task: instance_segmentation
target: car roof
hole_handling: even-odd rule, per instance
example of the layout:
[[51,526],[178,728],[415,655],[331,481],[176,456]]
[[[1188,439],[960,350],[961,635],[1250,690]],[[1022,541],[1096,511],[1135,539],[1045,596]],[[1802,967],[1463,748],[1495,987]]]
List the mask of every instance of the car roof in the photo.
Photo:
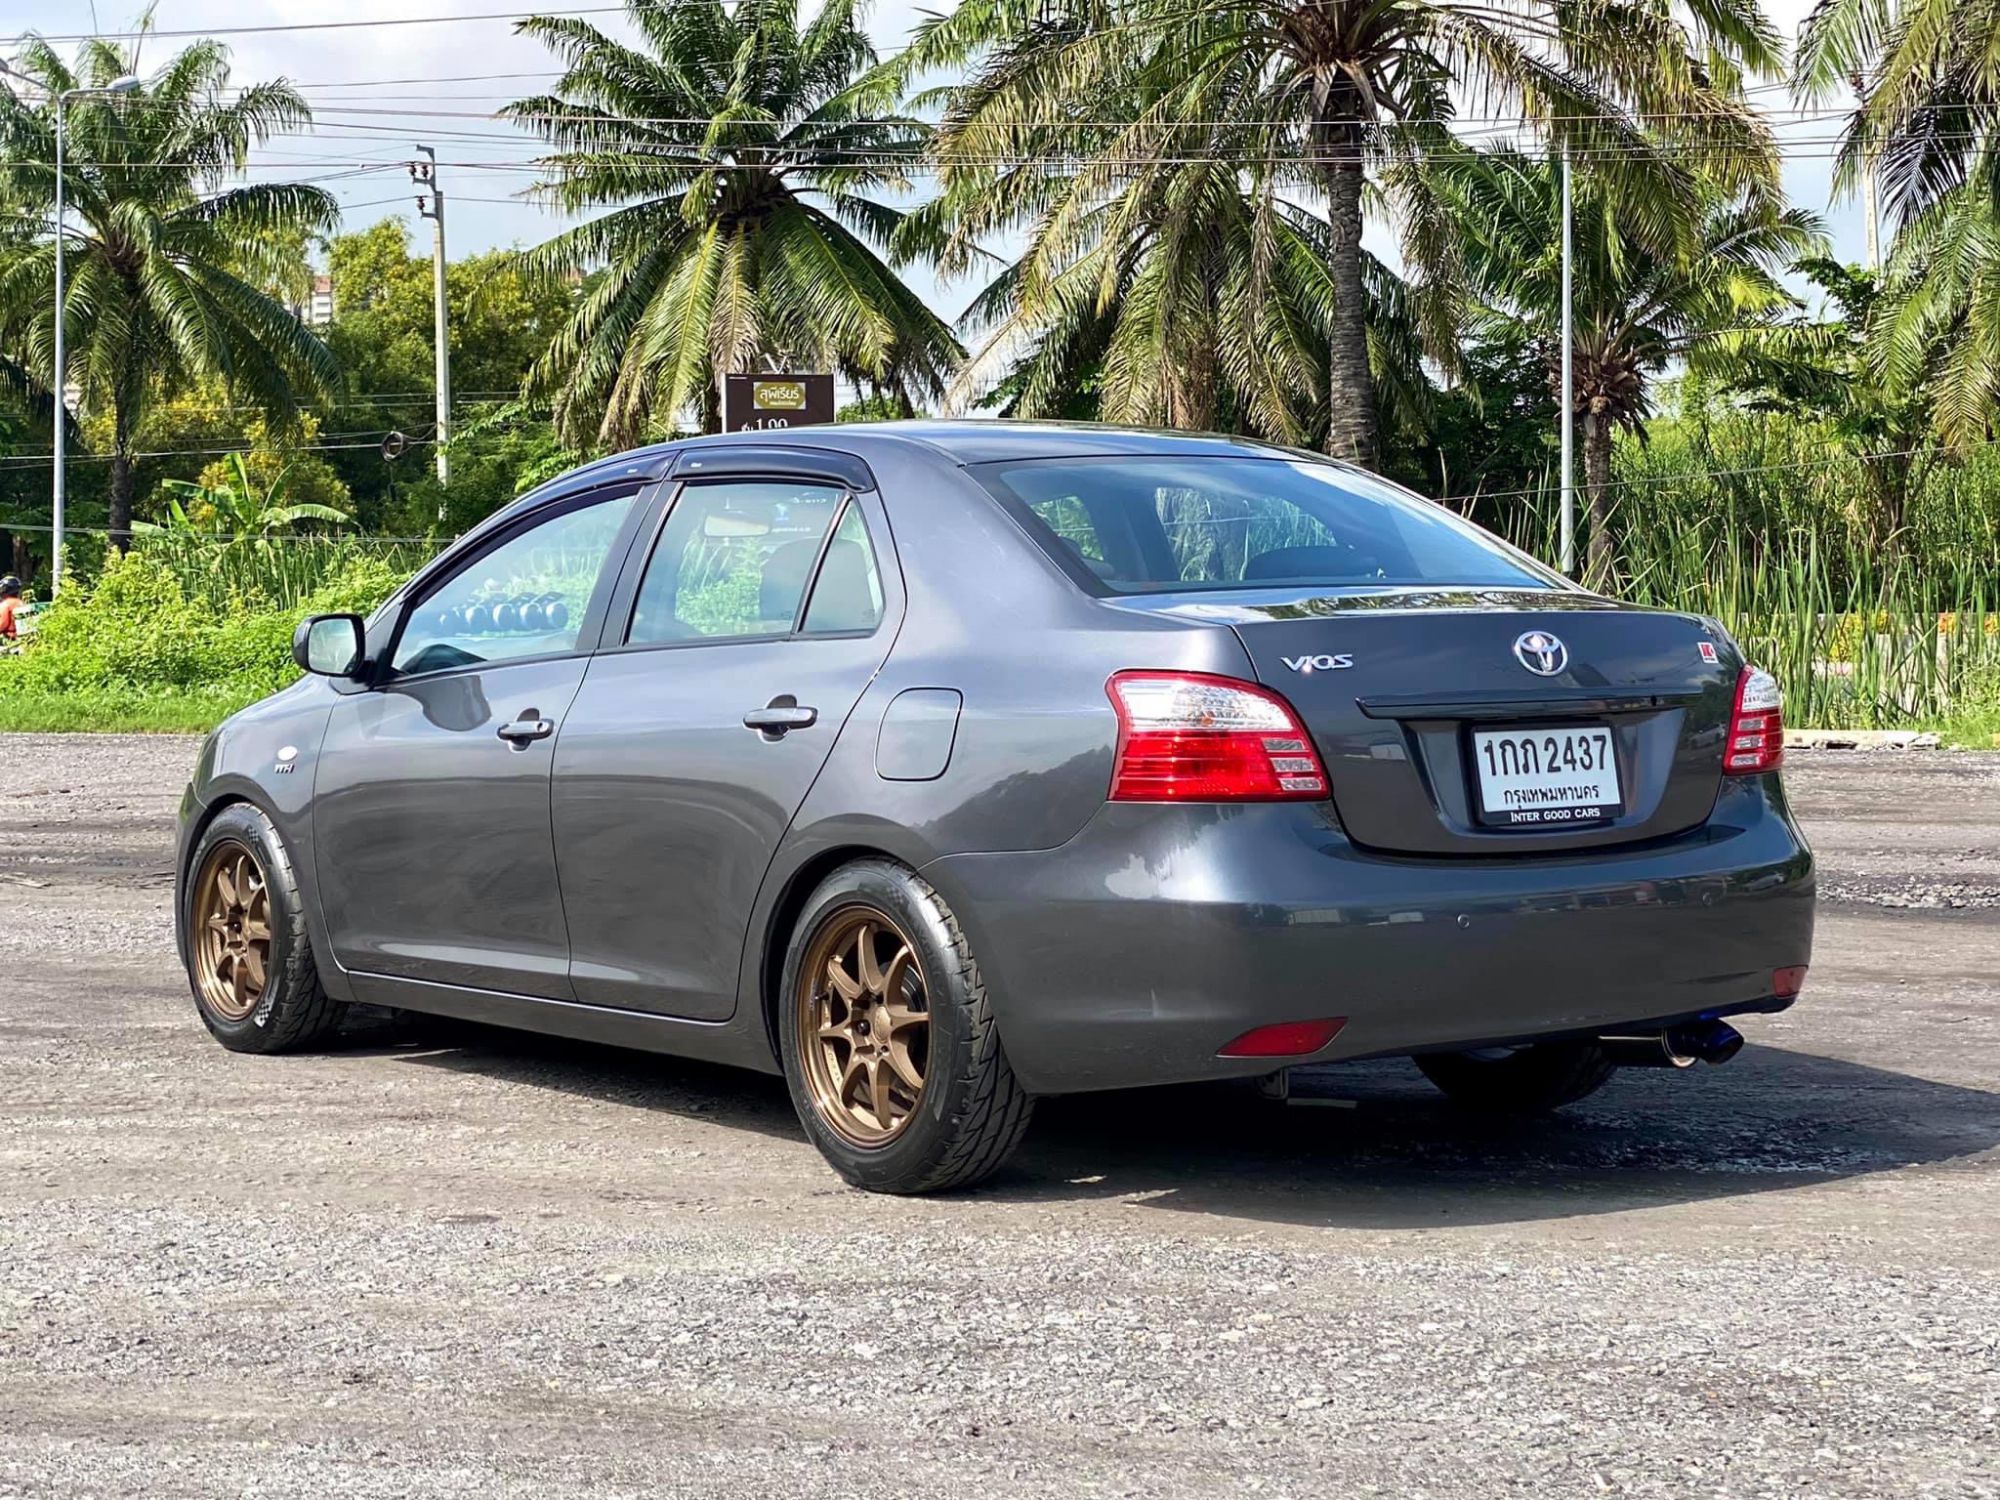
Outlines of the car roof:
[[922,448],[963,465],[1026,458],[1129,455],[1138,453],[1260,457],[1284,457],[1293,451],[1248,438],[1083,422],[1035,422],[998,419],[912,419],[897,421],[838,423],[799,428],[751,431],[669,440],[612,455],[565,474],[559,482],[566,486],[587,475],[608,478],[627,472],[659,472],[659,465],[685,450],[733,446],[800,446],[863,455],[878,444],[890,443]]
[[1257,441],[1220,435],[1082,422],[1038,422],[994,419],[986,420],[917,419],[902,421],[857,423],[743,436],[766,441],[779,436],[803,443],[840,448],[843,436],[863,442],[890,441],[921,446],[963,465],[1019,459],[1169,453],[1192,455],[1278,456],[1284,451]]
[[748,431],[669,440],[620,452],[567,471],[507,505],[475,530],[587,485],[629,477],[661,477],[682,452],[738,447],[795,447],[840,453],[863,460],[897,446],[960,466],[1027,459],[1156,455],[1263,458],[1307,457],[1330,463],[1325,457],[1248,438],[1086,422],[1050,422],[1003,419],[911,419],[894,421],[838,423],[788,429]]

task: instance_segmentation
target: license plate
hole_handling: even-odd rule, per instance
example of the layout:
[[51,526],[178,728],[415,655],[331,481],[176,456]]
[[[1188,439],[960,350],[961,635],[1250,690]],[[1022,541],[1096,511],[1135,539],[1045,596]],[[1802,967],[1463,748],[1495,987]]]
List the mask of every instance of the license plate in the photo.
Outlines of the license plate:
[[1482,823],[1516,827],[1578,826],[1598,823],[1617,815],[1623,806],[1612,732],[1606,726],[1474,731],[1472,743]]

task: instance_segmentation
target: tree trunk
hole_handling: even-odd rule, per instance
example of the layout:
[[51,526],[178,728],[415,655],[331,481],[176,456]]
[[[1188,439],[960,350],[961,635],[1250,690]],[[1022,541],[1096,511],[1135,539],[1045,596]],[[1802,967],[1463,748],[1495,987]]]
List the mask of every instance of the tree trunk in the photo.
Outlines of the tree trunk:
[[1329,258],[1336,299],[1329,351],[1330,411],[1326,447],[1329,454],[1372,468],[1378,465],[1379,449],[1374,382],[1368,356],[1367,301],[1363,278],[1364,123],[1351,85],[1336,87],[1324,102],[1313,135],[1326,194],[1330,247]]
[[727,373],[718,367],[714,371],[712,380],[704,386],[700,407],[701,432],[705,435],[719,434],[723,429],[723,392]]
[[1870,513],[1863,521],[1876,554],[1886,557],[1904,550],[1904,532],[1911,475],[1911,461],[1907,455],[1899,451],[1882,455],[1864,454],[1862,466],[1865,486],[1870,498]]
[[130,549],[133,511],[134,463],[132,452],[133,404],[127,392],[121,390],[114,394],[114,439],[110,478],[109,513],[110,544],[121,554]]
[[1616,558],[1609,522],[1611,498],[1612,423],[1606,414],[1585,406],[1582,438],[1588,525],[1586,564],[1582,581],[1587,588],[1603,592],[1613,588]]

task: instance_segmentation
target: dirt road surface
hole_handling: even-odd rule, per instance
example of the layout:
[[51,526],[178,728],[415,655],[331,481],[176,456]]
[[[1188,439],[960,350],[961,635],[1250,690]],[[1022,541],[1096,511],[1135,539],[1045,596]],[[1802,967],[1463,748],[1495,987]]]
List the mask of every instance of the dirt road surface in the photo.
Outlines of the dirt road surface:
[[1498,1128],[1454,1114],[1405,1063],[1322,1071],[1289,1109],[1214,1090],[1119,1096],[1045,1107],[1013,1168],[982,1193],[906,1203],[846,1191],[805,1144],[775,1081],[659,1058],[478,1031],[426,1046],[365,1035],[326,1055],[265,1060],[225,1054],[199,1028],[172,955],[170,817],[195,746],[175,739],[0,738],[0,1494],[85,1496],[1153,1496],[1994,1496],[2000,1476],[2000,755],[1795,754],[1790,779],[1823,863],[1820,944],[1806,998],[1791,1014],[1744,1023],[1754,1045],[1726,1068],[1630,1074],[1557,1120]]

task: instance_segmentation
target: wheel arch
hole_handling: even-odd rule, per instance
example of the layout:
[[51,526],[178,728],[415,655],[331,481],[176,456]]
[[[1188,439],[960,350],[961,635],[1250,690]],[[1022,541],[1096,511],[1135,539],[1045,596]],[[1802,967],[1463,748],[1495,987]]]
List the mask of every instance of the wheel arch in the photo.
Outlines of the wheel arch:
[[790,873],[773,902],[756,951],[756,992],[763,1033],[774,1063],[780,1060],[778,1024],[785,951],[797,920],[811,894],[836,870],[853,863],[870,860],[895,864],[907,870],[915,870],[908,860],[878,846],[847,842],[815,853]]
[[351,1000],[344,972],[334,959],[320,906],[317,880],[310,839],[298,837],[291,826],[300,814],[287,814],[258,782],[241,776],[218,777],[209,787],[211,795],[187,820],[183,828],[175,871],[174,927],[177,952],[184,968],[188,959],[184,918],[194,856],[209,828],[228,810],[239,805],[252,807],[270,821],[278,836],[289,843],[294,878],[299,886],[308,938],[323,987],[337,999]]

